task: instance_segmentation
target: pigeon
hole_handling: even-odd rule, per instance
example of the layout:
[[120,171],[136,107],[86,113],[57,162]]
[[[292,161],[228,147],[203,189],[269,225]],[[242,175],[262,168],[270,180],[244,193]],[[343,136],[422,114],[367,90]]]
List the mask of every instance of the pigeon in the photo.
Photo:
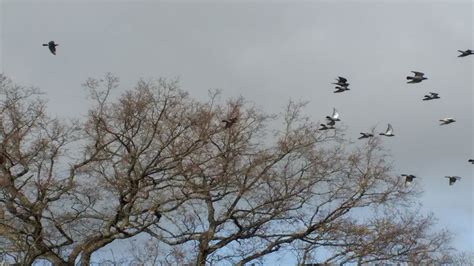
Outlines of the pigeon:
[[474,164],[474,159],[469,159],[468,162],[471,162],[469,163]]
[[424,73],[415,71],[410,71],[415,74],[413,77],[409,76],[407,76],[407,80],[411,80],[406,83],[420,83],[422,81],[427,79],[428,78],[424,77]]
[[347,83],[347,79],[343,77],[341,77],[339,76],[336,80],[338,81],[335,83],[331,83],[337,85],[338,85],[338,86],[347,88],[349,85],[349,83]]
[[332,116],[326,116],[327,120],[330,121],[340,121],[339,116],[339,114],[335,108],[333,108],[333,112]]
[[48,46],[49,49],[53,55],[56,55],[56,46],[60,45],[58,44],[57,44],[53,41],[51,41],[47,44],[41,44],[44,46]]
[[220,121],[225,123],[225,124],[224,128],[227,129],[231,127],[231,126],[237,122],[237,117],[233,117],[233,118],[221,120],[223,121]]
[[334,93],[340,93],[345,91],[350,90],[347,86],[345,87],[337,86],[335,87],[336,91],[335,89]]
[[446,125],[451,123],[456,122],[456,120],[452,118],[446,118],[438,120],[442,123],[439,125]]
[[423,101],[433,100],[436,99],[440,99],[439,95],[438,93],[430,92],[430,94],[425,95],[423,99]]
[[330,123],[326,124],[321,123],[320,126],[319,130],[322,131],[331,129],[335,129],[334,124],[336,124],[332,121],[334,123],[328,122]]
[[462,51],[463,50],[459,50],[457,51],[461,53],[461,54],[457,56],[459,57],[463,57],[474,54],[474,51],[469,49],[468,50]]
[[444,177],[449,179],[449,184],[450,186],[453,185],[456,181],[461,179],[461,177],[457,176],[446,176]]
[[415,175],[411,175],[403,174],[400,176],[405,177],[405,184],[407,184],[407,185],[411,183],[412,181],[413,183],[413,179],[417,177]]
[[363,132],[359,133],[362,135],[357,139],[361,139],[370,138],[374,136],[372,133]]
[[381,135],[389,137],[396,136],[393,133],[393,129],[391,125],[392,124],[388,124],[388,127],[385,133],[381,133],[378,135]]

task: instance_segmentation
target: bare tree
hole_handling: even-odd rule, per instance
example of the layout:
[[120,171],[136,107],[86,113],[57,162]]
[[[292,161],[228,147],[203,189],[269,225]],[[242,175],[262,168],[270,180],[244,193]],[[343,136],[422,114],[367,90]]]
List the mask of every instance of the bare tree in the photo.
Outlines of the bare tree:
[[[3,251],[18,262],[29,264],[38,259],[46,259],[55,264],[73,265],[78,261],[83,265],[89,265],[93,254],[114,241],[148,234],[156,242],[148,242],[149,257],[141,256],[143,262],[157,264],[190,263],[201,265],[223,262],[240,265],[265,259],[271,254],[294,253],[301,264],[315,262],[328,263],[393,261],[421,263],[440,258],[448,248],[448,232],[432,232],[432,216],[420,216],[415,209],[417,186],[406,186],[403,178],[393,175],[379,138],[374,138],[357,147],[345,138],[342,130],[320,132],[316,123],[303,114],[304,104],[291,102],[280,115],[268,115],[247,103],[241,98],[220,103],[218,92],[211,92],[208,102],[199,102],[180,89],[174,80],[139,81],[135,87],[116,98],[111,95],[119,80],[108,73],[103,79],[88,79],[83,86],[89,90],[93,104],[85,121],[66,122],[51,118],[45,113],[45,103],[38,98],[38,91],[17,86],[1,76],[0,146],[0,228]],[[321,250],[330,256],[320,256]]]

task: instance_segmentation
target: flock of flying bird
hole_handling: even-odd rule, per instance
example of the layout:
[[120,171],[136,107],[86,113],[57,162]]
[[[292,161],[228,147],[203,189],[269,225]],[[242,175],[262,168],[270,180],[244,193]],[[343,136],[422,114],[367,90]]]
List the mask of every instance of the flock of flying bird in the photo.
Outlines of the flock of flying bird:
[[[336,122],[340,121],[339,114],[335,108],[333,108],[333,112],[331,116],[326,116],[327,123],[320,124],[319,130],[326,130],[335,129]],[[348,81],[346,78],[339,76],[334,84],[336,85],[334,93],[341,93],[350,90]],[[410,81],[406,83],[419,83],[427,79],[422,72],[412,71],[415,76],[407,76],[406,79]],[[223,129],[227,129],[233,126],[237,121],[237,116],[220,121],[225,124]],[[51,41],[46,44],[42,44],[43,46],[47,46],[52,54],[56,56],[56,48],[59,44],[55,43],[55,41]],[[379,135],[389,137],[395,136],[392,125],[389,123],[385,132],[379,133]],[[431,92],[423,97],[422,101],[435,100],[440,98],[438,93]],[[403,174],[400,176],[405,177],[406,184],[411,183],[417,176],[410,174]],[[458,50],[461,54],[457,57],[465,57],[470,55],[474,55],[474,51],[469,49],[464,51]],[[453,118],[445,118],[438,120],[442,123],[439,125],[446,125],[457,121]],[[373,133],[367,132],[360,132],[361,136],[357,139],[364,139],[374,137]],[[458,176],[444,176],[449,179],[449,185],[453,185],[456,181],[462,178]],[[469,159],[468,162],[474,164],[474,159]]]
[[[331,116],[326,116],[327,122],[320,124],[319,130],[328,130],[335,129],[336,122],[340,121],[339,114],[335,108],[333,108],[333,112]],[[341,93],[350,90],[348,81],[346,78],[339,76],[336,80],[336,82],[331,84],[336,85],[334,93]],[[423,72],[413,71],[412,70],[413,76],[407,76],[408,83],[419,83],[429,78],[426,78]],[[431,100],[440,99],[439,93],[431,92],[423,97],[422,101],[427,101]],[[392,125],[388,123],[388,126],[385,132],[379,133],[379,135],[389,137],[395,136],[393,132],[394,132]],[[438,120],[442,123],[439,125],[448,125],[457,121],[453,118],[449,117]],[[417,176],[410,174],[403,174],[400,176],[405,177],[406,184],[411,183]],[[460,50],[457,51],[461,53],[458,57],[464,57],[474,54],[473,50],[468,49],[464,51]],[[370,132],[360,132],[361,136],[357,139],[365,139],[369,138],[374,137],[374,134]],[[458,176],[444,176],[449,179],[449,185],[453,185],[456,181],[462,178]],[[468,162],[474,164],[474,159],[469,159]]]

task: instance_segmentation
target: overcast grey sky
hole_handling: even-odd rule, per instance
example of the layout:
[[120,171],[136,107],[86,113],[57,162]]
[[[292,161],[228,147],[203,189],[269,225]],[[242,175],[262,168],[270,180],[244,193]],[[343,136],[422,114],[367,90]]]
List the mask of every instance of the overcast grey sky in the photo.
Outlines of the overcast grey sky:
[[[388,122],[393,125],[396,137],[386,139],[385,144],[392,152],[397,173],[414,173],[425,192],[421,199],[424,210],[434,212],[440,221],[440,227],[450,228],[455,234],[454,244],[458,249],[474,251],[474,195],[473,166],[466,161],[473,156],[473,57],[458,58],[457,49],[473,49],[473,3],[469,1],[446,1],[434,3],[405,1],[333,1],[278,2],[264,1],[189,2],[125,1],[116,4],[108,1],[11,1],[1,1],[1,71],[18,83],[37,86],[47,93],[51,112],[61,116],[85,115],[87,108],[86,92],[79,86],[88,77],[99,77],[109,71],[120,77],[123,90],[136,82],[140,78],[179,77],[183,88],[196,97],[205,98],[209,88],[220,88],[226,96],[243,96],[267,112],[280,112],[289,99],[309,101],[306,112],[320,121],[336,106],[348,130],[346,134],[356,140],[360,132],[376,126],[378,131],[384,131]],[[348,78],[352,91],[334,95],[331,83],[338,74]],[[424,72],[429,79],[419,84],[406,84],[406,77],[412,69]],[[53,56],[42,44],[52,40],[59,43],[57,56]],[[422,102],[423,95],[431,91],[440,93],[441,100]],[[440,128],[438,120],[445,117],[454,117],[458,122]],[[445,175],[458,175],[464,178],[449,188]]]

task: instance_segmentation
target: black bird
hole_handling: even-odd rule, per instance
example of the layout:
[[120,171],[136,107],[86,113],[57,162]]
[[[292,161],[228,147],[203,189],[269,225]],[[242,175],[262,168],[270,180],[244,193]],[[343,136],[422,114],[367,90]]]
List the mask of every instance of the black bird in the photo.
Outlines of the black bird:
[[58,44],[57,44],[53,41],[51,41],[47,44],[43,44],[43,46],[48,46],[49,49],[53,55],[56,55],[56,46],[60,45]]
[[468,162],[471,162],[469,163],[474,164],[474,159],[469,159]]
[[430,92],[430,94],[425,95],[423,99],[423,101],[433,100],[436,99],[440,99],[439,94],[437,93]]
[[461,53],[461,54],[457,56],[459,57],[463,57],[474,54],[474,51],[469,49],[468,50],[462,51],[463,50],[459,50],[457,51]]
[[416,71],[410,71],[416,75],[412,76],[414,77],[408,76],[406,78],[411,81],[406,82],[408,83],[420,83],[422,81],[427,79],[428,78],[424,77],[424,73]]
[[461,179],[461,177],[457,176],[446,176],[444,177],[449,179],[449,184],[450,186],[453,185],[456,181]]
[[331,120],[330,121],[329,120],[327,124],[325,124],[321,123],[320,126],[319,130],[323,131],[324,130],[335,129],[335,121]]
[[331,83],[342,87],[346,87],[346,89],[349,85],[349,83],[347,83],[347,79],[343,77],[341,77],[339,76],[336,80],[338,81],[335,83]]
[[361,139],[370,138],[374,136],[372,133],[363,132],[359,133],[362,135],[357,139]]
[[335,87],[336,91],[335,89],[334,93],[340,93],[345,91],[350,90],[347,86],[345,87],[337,86]]
[[410,184],[416,176],[414,175],[413,175],[409,174],[411,175],[403,174],[400,176],[405,177],[405,184]]
[[237,122],[237,117],[232,117],[234,118],[226,119],[225,119],[221,121],[225,123],[225,124],[224,128],[227,129],[231,127],[231,126]]

